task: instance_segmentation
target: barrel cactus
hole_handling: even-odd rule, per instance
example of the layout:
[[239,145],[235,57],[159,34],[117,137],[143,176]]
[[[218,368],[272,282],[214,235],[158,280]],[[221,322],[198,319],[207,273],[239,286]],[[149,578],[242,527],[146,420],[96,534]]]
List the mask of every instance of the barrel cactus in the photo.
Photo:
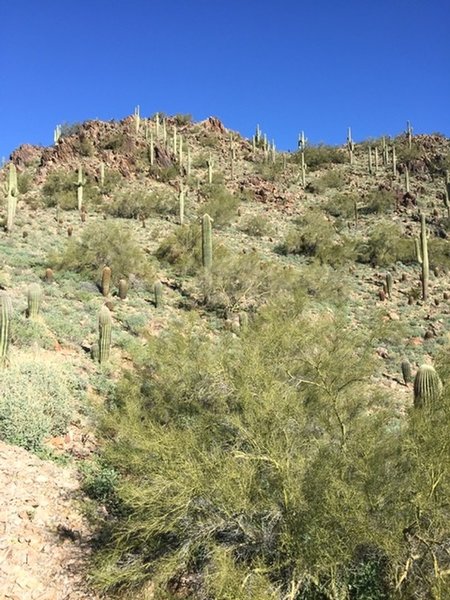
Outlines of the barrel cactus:
[[98,359],[99,363],[101,364],[109,359],[111,344],[112,319],[110,311],[106,305],[103,305],[99,312],[99,336]]
[[10,337],[10,327],[12,315],[12,300],[6,292],[0,292],[0,365],[5,364],[7,359]]
[[427,364],[421,365],[416,374],[414,381],[414,406],[417,408],[426,407],[438,400],[441,395],[443,386],[440,377],[432,366]]
[[27,294],[27,298],[28,304],[27,313],[28,317],[32,319],[36,318],[39,312],[43,294],[42,289],[40,285],[36,283],[32,283],[28,288]]

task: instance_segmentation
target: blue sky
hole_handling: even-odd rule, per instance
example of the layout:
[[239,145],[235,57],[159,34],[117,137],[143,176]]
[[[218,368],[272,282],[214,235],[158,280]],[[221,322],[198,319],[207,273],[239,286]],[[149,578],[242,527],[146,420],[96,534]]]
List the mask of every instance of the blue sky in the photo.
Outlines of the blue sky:
[[450,1],[438,0],[182,0],[5,0],[2,7],[2,32],[0,39],[0,159],[22,143],[50,144],[56,123],[72,123],[94,118],[119,119],[131,113],[138,103],[144,116],[160,111],[170,114],[191,113],[196,121],[214,114],[227,126],[250,137],[257,123],[281,149],[295,149],[298,132],[303,129],[311,142],[344,143],[348,126],[352,127],[354,140],[402,132],[408,119],[417,133],[441,131],[450,137]]

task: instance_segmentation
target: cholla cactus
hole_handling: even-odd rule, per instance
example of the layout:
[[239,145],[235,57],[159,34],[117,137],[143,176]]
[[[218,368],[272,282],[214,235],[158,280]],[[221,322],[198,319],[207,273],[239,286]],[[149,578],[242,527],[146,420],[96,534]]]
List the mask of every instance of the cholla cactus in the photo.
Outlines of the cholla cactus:
[[427,364],[421,365],[416,374],[414,381],[414,405],[416,408],[429,407],[441,397],[443,386],[440,377],[432,366]]
[[36,283],[32,283],[28,288],[27,294],[27,298],[28,304],[27,314],[30,319],[36,318],[39,312],[43,294],[42,289],[40,285]]

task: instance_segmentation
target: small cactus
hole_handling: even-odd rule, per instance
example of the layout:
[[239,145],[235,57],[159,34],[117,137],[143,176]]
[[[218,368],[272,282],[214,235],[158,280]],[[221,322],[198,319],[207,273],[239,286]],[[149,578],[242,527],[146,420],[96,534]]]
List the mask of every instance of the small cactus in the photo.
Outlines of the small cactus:
[[126,299],[128,291],[128,283],[126,279],[120,279],[118,285],[118,290],[119,298],[122,300]]
[[39,312],[43,294],[40,285],[36,283],[32,283],[28,288],[27,295],[28,306],[27,310],[27,314],[28,318],[32,319],[36,318]]
[[404,360],[401,364],[401,369],[403,378],[405,385],[408,385],[412,380],[412,374],[411,365],[409,361],[408,360]]
[[432,366],[427,364],[424,364],[419,367],[414,379],[414,406],[417,408],[426,407],[438,400],[441,395],[443,386],[440,377]]
[[103,305],[99,312],[99,331],[98,354],[98,360],[100,365],[109,359],[111,344],[112,319],[110,311],[106,305]]
[[54,273],[52,269],[51,268],[47,268],[44,275],[44,279],[46,283],[52,283],[54,279]]
[[4,365],[7,361],[10,337],[10,327],[12,315],[12,303],[11,299],[7,293],[2,291],[0,294],[0,365]]
[[111,270],[109,266],[104,266],[103,271],[102,269],[101,290],[103,296],[108,296],[110,290],[111,278]]
[[163,306],[163,289],[162,284],[160,281],[156,281],[154,285],[154,302],[155,306],[157,309]]
[[386,291],[389,298],[391,298],[392,294],[393,284],[393,278],[392,274],[388,272],[387,274],[386,272]]

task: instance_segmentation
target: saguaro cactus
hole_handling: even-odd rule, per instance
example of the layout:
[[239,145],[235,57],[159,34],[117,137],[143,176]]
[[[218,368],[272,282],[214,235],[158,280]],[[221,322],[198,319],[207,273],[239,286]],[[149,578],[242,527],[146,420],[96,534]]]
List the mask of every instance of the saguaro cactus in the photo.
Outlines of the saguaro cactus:
[[427,364],[421,365],[416,374],[414,381],[414,404],[415,408],[428,407],[434,402],[438,400],[441,395],[443,386],[440,377],[432,366]]
[[111,342],[112,320],[111,314],[106,305],[103,305],[99,312],[99,317],[98,321],[99,325],[98,359],[100,364],[101,364],[108,360],[110,355]]
[[421,232],[420,236],[422,256],[422,299],[427,301],[428,293],[429,269],[428,250],[425,214],[423,212],[420,214],[421,224]]
[[0,295],[0,365],[4,365],[7,361],[10,337],[10,327],[12,315],[12,303],[11,299],[7,293],[1,290]]
[[102,272],[101,286],[101,290],[103,295],[106,296],[109,294],[111,281],[111,268],[108,266],[104,266]]
[[81,211],[83,204],[83,185],[84,187],[83,173],[81,165],[78,168],[77,192],[78,210]]
[[179,216],[180,224],[183,225],[184,223],[184,219],[185,199],[185,190],[184,186],[182,182],[180,182],[179,199]]
[[12,230],[16,213],[17,205],[18,188],[17,179],[17,173],[15,165],[11,162],[9,167],[8,182],[6,191],[7,193],[7,214],[6,229],[8,232]]
[[389,298],[391,298],[392,294],[393,284],[393,277],[391,273],[389,271],[386,275],[385,279],[386,281],[386,291]]
[[208,169],[208,183],[211,184],[212,184],[213,176],[213,172],[214,162],[210,153],[207,163]]
[[349,127],[348,127],[347,138],[347,147],[349,154],[350,165],[351,164],[353,164],[354,142],[352,138],[351,128]]
[[212,221],[211,217],[207,214],[205,214],[202,219],[202,259],[203,267],[208,271],[210,271],[212,267]]
[[40,285],[36,283],[32,283],[28,288],[27,295],[28,306],[27,310],[27,314],[28,318],[32,319],[36,318],[39,312],[43,294]]

